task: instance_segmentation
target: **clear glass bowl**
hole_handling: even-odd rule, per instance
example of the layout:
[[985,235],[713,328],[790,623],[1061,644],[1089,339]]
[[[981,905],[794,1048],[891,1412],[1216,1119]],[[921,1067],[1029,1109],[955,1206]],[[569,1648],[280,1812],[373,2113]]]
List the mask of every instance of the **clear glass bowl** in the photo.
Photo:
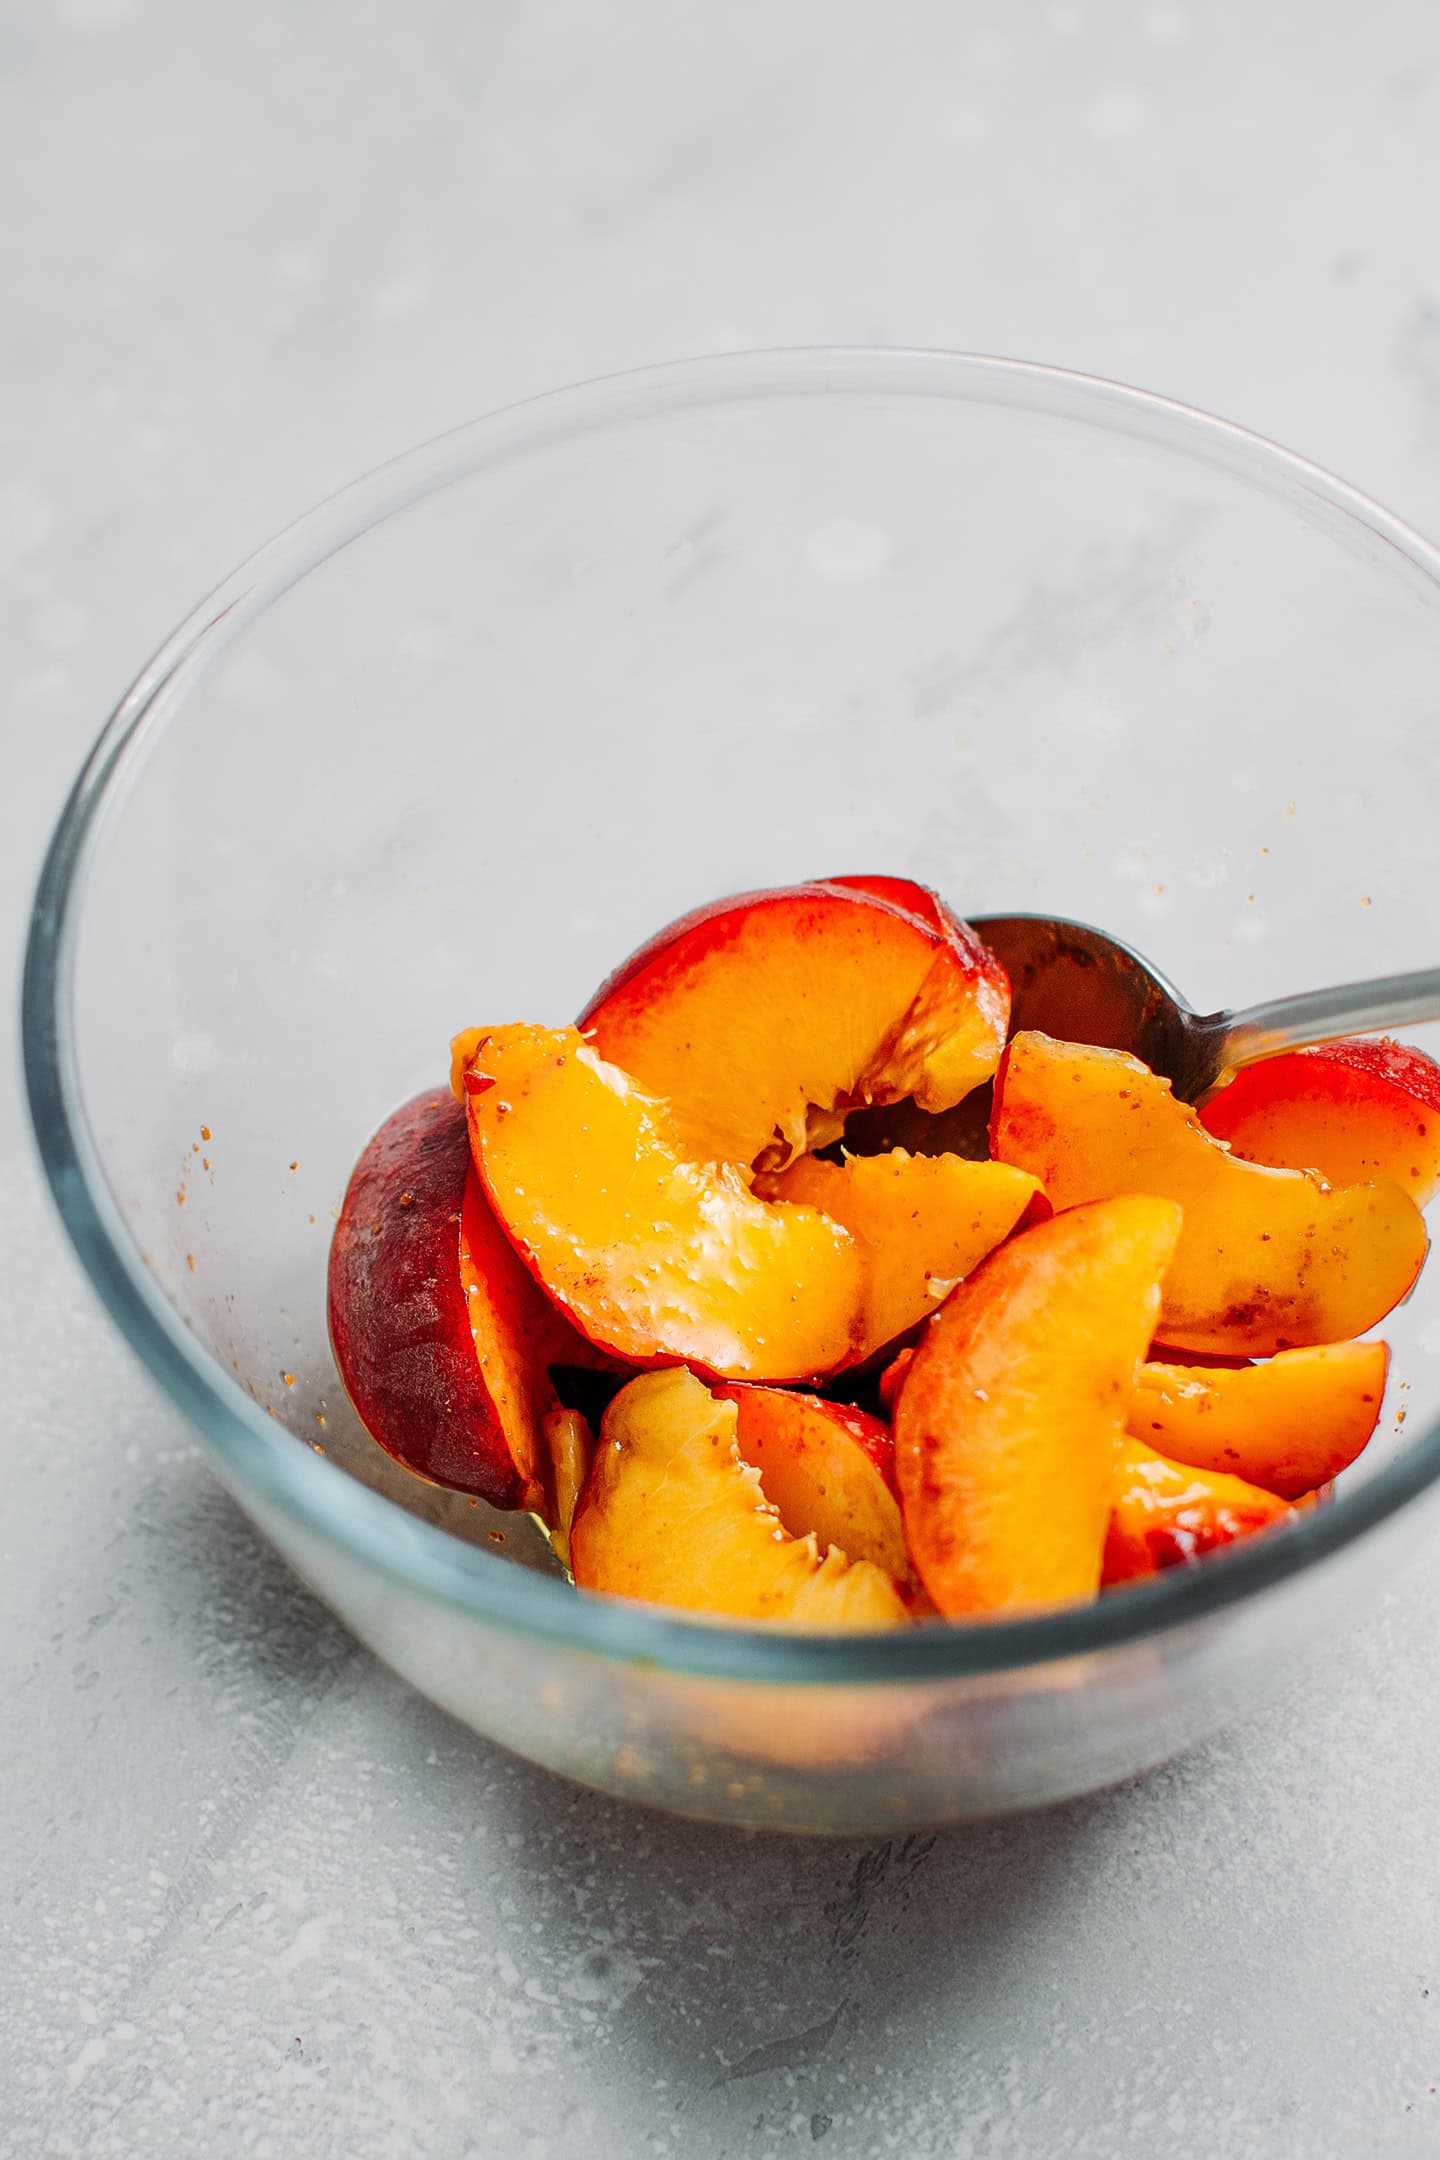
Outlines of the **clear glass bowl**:
[[1397,1373],[1384,1432],[1334,1504],[1279,1535],[1078,1610],[855,1641],[736,1629],[573,1593],[531,1527],[410,1479],[367,1440],[337,1383],[324,1323],[327,1241],[353,1156],[392,1105],[444,1073],[449,1034],[467,1021],[568,1020],[614,962],[661,922],[719,893],[835,871],[894,870],[936,884],[962,911],[1051,910],[1094,920],[1149,951],[1202,1007],[1435,961],[1440,558],[1351,489],[1255,437],[1156,398],[1039,367],[929,354],[817,351],[674,365],[536,400],[417,450],[315,511],[244,566],[183,625],[122,701],[75,787],[43,873],[25,976],[25,1048],[36,1132],[69,1233],[121,1329],[201,1432],[230,1491],[313,1586],[381,1656],[459,1718],[529,1757],[606,1791],[728,1822],[853,1832],[945,1822],[1072,1795],[1155,1764],[1256,1701],[1392,1570],[1440,1470],[1440,1269],[1387,1325]]

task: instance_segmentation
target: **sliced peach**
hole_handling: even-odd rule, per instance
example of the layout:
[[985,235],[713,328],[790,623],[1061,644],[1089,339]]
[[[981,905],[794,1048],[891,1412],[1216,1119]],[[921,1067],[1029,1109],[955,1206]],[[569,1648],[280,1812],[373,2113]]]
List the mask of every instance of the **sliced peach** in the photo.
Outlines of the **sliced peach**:
[[1384,1342],[1343,1342],[1283,1352],[1265,1364],[1225,1370],[1152,1362],[1143,1367],[1127,1420],[1133,1439],[1200,1471],[1232,1474],[1292,1501],[1338,1476],[1363,1450],[1379,1420],[1390,1354]]
[[1160,1283],[1180,1236],[1180,1208],[1166,1199],[1132,1195],[1069,1210],[1018,1235],[988,1257],[931,1321],[904,1378],[895,1412],[896,1459],[908,1547],[929,1595],[946,1616],[971,1616],[1094,1596],[1099,1588],[1117,1448],[1134,1382],[1160,1308]]
[[969,1161],[953,1155],[913,1156],[899,1149],[885,1154],[850,1158],[838,1164],[803,1155],[786,1170],[756,1183],[765,1196],[816,1207],[850,1231],[859,1244],[864,1270],[863,1318],[855,1358],[862,1361],[931,1315],[955,1284],[1012,1231],[1039,1188],[1035,1178],[1006,1164]]
[[736,1443],[741,1458],[759,1472],[764,1492],[791,1537],[814,1536],[821,1552],[836,1545],[852,1559],[870,1560],[901,1584],[911,1575],[895,1485],[893,1437],[887,1424],[859,1409],[803,1393],[742,1385],[721,1387],[714,1392],[737,1407]]
[[1194,1561],[1208,1552],[1289,1518],[1293,1512],[1283,1500],[1236,1476],[1200,1470],[1153,1453],[1143,1444],[1129,1439],[1122,1445],[1117,1462],[1112,1510],[1104,1545],[1103,1586],[1108,1588],[1147,1576],[1174,1565]]
[[867,1560],[851,1561],[834,1545],[821,1557],[814,1537],[791,1538],[762,1490],[760,1474],[742,1460],[736,1448],[736,1404],[714,1398],[698,1379],[679,1367],[643,1375],[620,1390],[605,1413],[597,1452],[570,1531],[575,1582],[584,1588],[736,1619],[815,1629],[874,1629],[904,1625],[907,1613],[892,1580]]
[[472,1152],[494,1211],[526,1264],[581,1332],[605,1350],[637,1364],[686,1361],[725,1378],[784,1380],[822,1374],[849,1360],[860,1328],[863,1265],[850,1233],[814,1209],[755,1199],[737,1169],[685,1159],[666,1105],[601,1058],[576,1032],[517,1025],[486,1034],[465,1074]]
[[1008,1048],[997,1083],[991,1138],[993,1154],[1038,1176],[1056,1208],[1125,1193],[1162,1193],[1183,1204],[1185,1229],[1165,1287],[1159,1334],[1174,1349],[1265,1355],[1287,1347],[1331,1343],[1363,1333],[1408,1293],[1427,1250],[1423,1221],[1409,1196],[1389,1180],[1335,1189],[1309,1173],[1245,1163],[1206,1131],[1191,1108],[1175,1099],[1169,1083],[1124,1052],[1061,1042],[1036,1032],[1021,1032]]
[[1314,1171],[1335,1184],[1356,1184],[1383,1177],[1403,1186],[1422,1208],[1440,1188],[1440,1065],[1420,1050],[1393,1041],[1351,1039],[1277,1056],[1244,1068],[1207,1099],[1198,1112],[1203,1126],[1248,1161]]
[[470,1154],[467,1129],[467,1174],[461,1204],[458,1261],[461,1290],[466,1297],[476,1357],[484,1373],[499,1352],[518,1341],[528,1366],[567,1367],[596,1373],[627,1374],[625,1364],[599,1350],[569,1323],[562,1312],[541,1292],[518,1259],[489,1203]]
[[593,1458],[594,1440],[583,1415],[571,1409],[553,1409],[542,1418],[542,1431],[550,1459],[552,1502],[551,1538],[560,1559],[568,1565],[570,1532],[576,1508]]
[[941,932],[978,970],[993,971],[1000,965],[972,928],[932,890],[908,879],[882,874],[837,876],[823,881],[841,888],[866,894],[904,912],[911,914]]
[[546,1481],[546,1451],[540,1428],[546,1412],[559,1407],[546,1374],[548,1362],[583,1362],[593,1357],[529,1277],[495,1222],[471,1169],[465,1116],[448,1094],[420,1094],[391,1116],[364,1149],[347,1189],[330,1251],[329,1326],[340,1375],[363,1422],[381,1446],[412,1470],[434,1482],[481,1495],[497,1507],[540,1507]]
[[993,1073],[1003,1043],[1010,1001],[1005,973],[965,927],[929,895],[935,919],[904,910],[866,890],[830,881],[737,896],[700,910],[658,934],[601,987],[578,1023],[600,1053],[671,1104],[686,1151],[698,1159],[773,1167],[839,1136],[847,1109],[913,1095],[927,1111],[949,1108]]

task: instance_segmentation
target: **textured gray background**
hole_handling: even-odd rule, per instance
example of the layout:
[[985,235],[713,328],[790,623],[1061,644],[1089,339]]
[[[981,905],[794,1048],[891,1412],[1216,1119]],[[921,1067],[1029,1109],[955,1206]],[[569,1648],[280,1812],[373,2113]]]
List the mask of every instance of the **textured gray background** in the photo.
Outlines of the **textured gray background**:
[[[0,1569],[0,2154],[341,2160],[476,2156],[907,2152],[915,2160],[1119,2160],[1177,2146],[1218,2159],[1440,2152],[1440,1749],[1435,1556],[1343,1632],[1325,1688],[1141,1785],[1039,1819],[941,1839],[836,1847],[724,1836],[620,1810],[515,1764],[448,1724],[360,1653],[260,1547],[102,1320],[50,1220],[7,1066],[0,1079],[0,1364],[7,1390]],[[196,596],[266,533],[351,474],[435,430],[534,389],[660,357],[754,343],[879,340],[999,350],[1110,373],[1222,411],[1326,461],[1430,531],[1440,527],[1440,11],[1427,1],[856,5],[306,0],[10,0],[0,13],[0,884],[10,968],[44,834],[80,752],[134,666]]]

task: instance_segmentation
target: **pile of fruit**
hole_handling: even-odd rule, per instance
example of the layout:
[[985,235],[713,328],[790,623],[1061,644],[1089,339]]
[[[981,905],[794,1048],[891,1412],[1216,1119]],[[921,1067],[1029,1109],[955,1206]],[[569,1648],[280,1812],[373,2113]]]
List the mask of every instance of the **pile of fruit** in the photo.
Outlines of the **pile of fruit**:
[[[542,1517],[579,1586],[717,1616],[819,1629],[879,1628],[1083,1600],[1287,1520],[1358,1457],[1380,1417],[1389,1352],[1365,1334],[1412,1288],[1428,1249],[1420,1209],[1440,1182],[1440,1067],[1411,1048],[1360,1041],[1282,1056],[1244,1070],[1195,1111],[1131,1055],[1009,1029],[1010,989],[1000,964],[938,898],[907,880],[839,878],[720,901],[661,932],[600,989],[574,1027],[473,1027],[454,1039],[451,1087],[405,1104],[369,1143],[350,1181],[331,1251],[329,1316],[338,1365],[357,1410],[377,1442],[421,1476]],[[921,1128],[993,1081],[987,1153],[846,1150],[846,1118],[867,1106],[912,1102]],[[577,1403],[604,1411],[594,1434]]]

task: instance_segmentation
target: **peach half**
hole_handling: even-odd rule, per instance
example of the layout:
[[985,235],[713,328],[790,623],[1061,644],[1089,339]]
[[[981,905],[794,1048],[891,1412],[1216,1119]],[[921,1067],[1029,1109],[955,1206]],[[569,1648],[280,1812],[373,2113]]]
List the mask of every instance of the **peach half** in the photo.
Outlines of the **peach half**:
[[1204,1102],[1198,1114],[1204,1127],[1247,1161],[1316,1172],[1334,1184],[1355,1184],[1385,1177],[1402,1186],[1422,1208],[1440,1188],[1440,1066],[1421,1050],[1389,1040],[1351,1039],[1280,1055],[1243,1068]]
[[594,1460],[570,1530],[574,1580],[583,1588],[732,1619],[812,1629],[859,1630],[904,1626],[907,1612],[893,1581],[870,1561],[852,1561],[835,1545],[821,1556],[815,1537],[793,1538],[762,1490],[760,1474],[742,1460],[736,1445],[737,1408],[733,1401],[716,1399],[691,1373],[679,1367],[640,1376],[617,1393],[605,1413]]
[[[936,897],[902,880],[823,881],[736,896],[699,910],[661,932],[609,977],[578,1022],[599,1053],[670,1104],[685,1151],[696,1159],[775,1168],[838,1137],[849,1109],[913,1096],[925,1111],[947,1110],[993,1074],[1003,1044],[1009,1012],[1009,983],[999,963]],[[915,896],[914,908],[895,904],[900,892]]]
[[895,1410],[896,1462],[909,1550],[926,1589],[942,1614],[976,1616],[1096,1596],[1112,1499],[1116,1453],[1134,1383],[1160,1308],[1161,1282],[1180,1235],[1180,1208],[1167,1199],[1136,1195],[1077,1207],[1023,1232],[988,1257],[931,1321],[904,1376]]
[[787,1380],[827,1373],[850,1360],[860,1331],[864,1271],[856,1243],[842,1227],[812,1208],[755,1199],[737,1168],[687,1158],[667,1105],[603,1059],[576,1031],[513,1025],[484,1034],[464,1075],[472,1153],[491,1205],[514,1247],[553,1301],[592,1343],[634,1365],[684,1361],[726,1379]]
[[998,1077],[991,1131],[992,1154],[1037,1176],[1057,1209],[1128,1193],[1163,1194],[1183,1205],[1185,1225],[1167,1278],[1158,1335],[1178,1350],[1266,1355],[1290,1347],[1334,1343],[1362,1333],[1384,1316],[1411,1289],[1427,1251],[1423,1221],[1410,1196],[1388,1179],[1334,1189],[1310,1173],[1246,1163],[1204,1129],[1194,1111],[1174,1097],[1170,1083],[1124,1052],[1062,1042],[1036,1032],[1020,1032],[1010,1043]]

